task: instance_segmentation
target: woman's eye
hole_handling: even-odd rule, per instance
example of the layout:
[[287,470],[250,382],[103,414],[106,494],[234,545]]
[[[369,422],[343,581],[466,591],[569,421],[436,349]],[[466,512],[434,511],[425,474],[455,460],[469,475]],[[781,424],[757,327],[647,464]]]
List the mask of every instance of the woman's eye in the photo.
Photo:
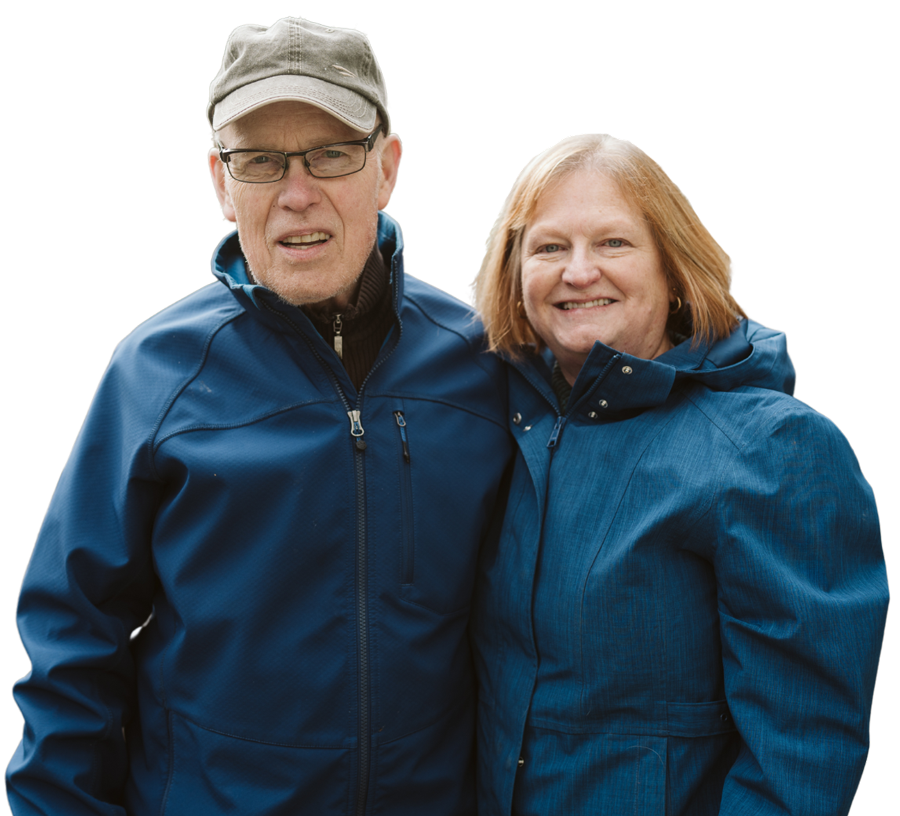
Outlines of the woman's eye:
[[624,242],[620,239],[610,239],[606,242],[609,247],[615,248],[619,248],[624,246]]
[[538,251],[545,253],[552,253],[556,252],[560,250],[560,246],[555,244],[548,244],[541,247]]

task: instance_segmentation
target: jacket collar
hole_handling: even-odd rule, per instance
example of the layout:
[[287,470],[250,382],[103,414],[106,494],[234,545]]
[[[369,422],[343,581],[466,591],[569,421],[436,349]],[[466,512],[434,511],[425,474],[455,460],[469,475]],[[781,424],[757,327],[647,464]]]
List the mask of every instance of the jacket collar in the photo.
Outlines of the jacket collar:
[[[654,360],[649,360],[622,353],[599,342],[595,343],[580,371],[572,390],[566,416],[591,421],[602,419],[622,419],[664,404],[678,384],[694,381],[713,390],[729,390],[746,384],[791,394],[793,390],[794,370],[787,353],[784,334],[770,330],[753,321],[743,320],[730,335],[711,346],[704,342],[694,344],[688,339]],[[532,357],[513,366],[556,407],[556,400],[550,385],[550,373],[554,359],[548,350],[541,355]]]
[[[228,288],[245,308],[250,307],[268,323],[267,316],[272,316],[273,310],[305,325],[309,320],[300,308],[286,304],[271,290],[251,280],[240,245],[236,229],[223,238],[214,251],[211,263],[213,275]],[[378,212],[377,244],[385,257],[389,259],[389,282],[393,292],[392,300],[395,314],[398,314],[403,291],[403,263],[402,259],[403,241],[399,225],[384,212]],[[278,322],[279,328],[285,328]]]

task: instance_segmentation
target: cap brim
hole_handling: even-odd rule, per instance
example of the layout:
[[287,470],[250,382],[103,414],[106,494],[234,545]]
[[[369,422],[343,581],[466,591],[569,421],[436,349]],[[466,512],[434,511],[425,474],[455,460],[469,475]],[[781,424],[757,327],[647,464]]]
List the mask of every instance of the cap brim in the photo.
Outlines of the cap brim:
[[284,75],[267,78],[241,87],[216,104],[211,125],[215,131],[258,108],[279,101],[297,101],[307,103],[322,109],[356,130],[367,133],[374,129],[377,117],[377,109],[375,105],[355,92],[313,77],[292,75]]

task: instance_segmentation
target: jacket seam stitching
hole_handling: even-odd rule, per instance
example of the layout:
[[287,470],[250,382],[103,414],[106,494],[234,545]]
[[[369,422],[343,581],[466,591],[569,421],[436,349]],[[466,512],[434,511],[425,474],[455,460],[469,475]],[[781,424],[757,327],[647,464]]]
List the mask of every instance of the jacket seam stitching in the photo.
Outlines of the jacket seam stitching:
[[421,402],[430,402],[447,406],[462,411],[490,422],[506,431],[507,427],[505,423],[498,420],[486,414],[476,410],[468,406],[445,399],[426,395],[405,393],[398,391],[375,391],[367,390],[367,398],[392,398],[416,401]]
[[300,749],[341,750],[349,750],[348,744],[334,745],[325,745],[301,744],[278,742],[271,742],[256,738],[233,733],[209,727],[201,724],[195,720],[171,708],[170,713],[176,715],[183,720],[190,723],[201,730],[230,738],[262,745],[285,748]]
[[649,728],[645,731],[608,729],[604,730],[593,730],[586,726],[566,726],[552,721],[539,718],[530,718],[529,723],[535,727],[554,732],[576,735],[618,735],[638,737],[668,737],[698,739],[734,733],[738,730],[734,725],[729,727],[721,726],[714,726],[711,730],[694,733],[689,733],[690,729]]
[[280,408],[243,422],[211,424],[194,424],[171,432],[159,438],[154,445],[154,451],[158,451],[162,444],[172,438],[186,433],[209,430],[229,430],[246,427],[296,409],[317,404],[334,404],[336,400],[328,399],[318,399],[305,401]]
[[686,400],[689,401],[708,422],[721,433],[738,452],[742,452],[742,446],[737,443],[728,432],[707,413],[694,399],[689,393],[684,394]]
[[167,402],[163,407],[152,429],[148,439],[149,447],[147,452],[150,471],[158,481],[163,482],[155,467],[155,455],[157,448],[155,441],[163,422],[177,400],[188,386],[201,372],[206,362],[213,339],[222,329],[246,312],[239,312],[228,317],[210,330],[203,345],[196,368],[184,381],[173,390]]
[[[480,343],[476,345],[472,340],[460,331],[443,323],[431,315],[424,305],[418,301],[415,297],[404,290],[403,299],[414,305],[422,313],[424,317],[435,325],[458,336],[474,354],[473,362],[494,382],[499,396],[500,392],[496,382],[497,378],[483,363],[483,357],[488,351]],[[474,323],[477,319],[477,313],[469,307],[470,321]]]

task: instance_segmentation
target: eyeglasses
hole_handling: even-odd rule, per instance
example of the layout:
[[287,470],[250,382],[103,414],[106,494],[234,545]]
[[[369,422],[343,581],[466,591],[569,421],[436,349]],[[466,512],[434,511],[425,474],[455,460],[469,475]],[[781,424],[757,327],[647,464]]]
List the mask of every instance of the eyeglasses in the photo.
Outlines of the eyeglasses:
[[220,146],[219,157],[235,180],[246,183],[268,183],[280,181],[286,173],[290,156],[299,156],[303,158],[304,165],[312,176],[318,178],[334,178],[357,173],[365,167],[367,155],[373,148],[378,135],[384,127],[380,125],[365,139],[326,145],[303,151],[289,152],[265,151],[249,149],[227,149]]

